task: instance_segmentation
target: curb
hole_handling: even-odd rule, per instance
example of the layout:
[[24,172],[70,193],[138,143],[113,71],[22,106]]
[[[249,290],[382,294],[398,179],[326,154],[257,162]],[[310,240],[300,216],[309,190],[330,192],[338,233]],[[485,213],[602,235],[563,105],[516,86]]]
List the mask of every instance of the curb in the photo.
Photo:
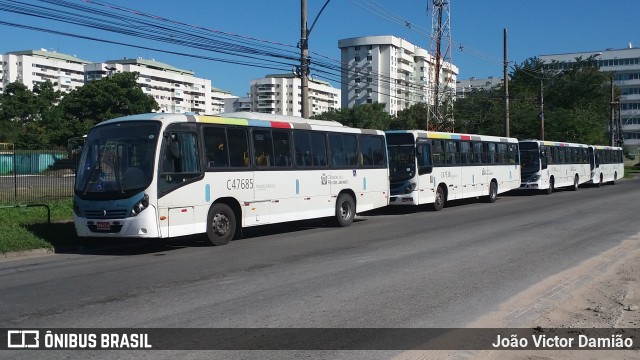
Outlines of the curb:
[[39,257],[51,255],[55,254],[54,250],[50,248],[40,248],[42,249],[37,249],[21,251],[4,253],[0,253],[0,262],[14,260]]

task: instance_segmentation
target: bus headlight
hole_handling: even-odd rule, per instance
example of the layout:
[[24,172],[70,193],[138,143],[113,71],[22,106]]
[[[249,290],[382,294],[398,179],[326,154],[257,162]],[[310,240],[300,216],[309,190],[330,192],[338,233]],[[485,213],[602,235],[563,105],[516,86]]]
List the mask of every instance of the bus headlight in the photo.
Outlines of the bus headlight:
[[136,216],[149,206],[149,198],[147,194],[144,194],[143,198],[140,200],[135,204],[133,206],[130,213],[131,216]]
[[404,190],[404,194],[409,194],[414,191],[417,185],[415,182],[410,182],[412,183],[407,184]]

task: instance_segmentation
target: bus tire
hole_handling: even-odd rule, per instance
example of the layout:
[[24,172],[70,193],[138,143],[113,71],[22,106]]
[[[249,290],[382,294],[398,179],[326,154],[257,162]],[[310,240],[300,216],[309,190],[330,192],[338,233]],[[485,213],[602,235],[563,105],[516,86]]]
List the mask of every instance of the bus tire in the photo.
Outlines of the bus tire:
[[444,193],[442,186],[438,186],[436,190],[435,198],[434,200],[433,207],[435,211],[439,211],[443,209],[446,201]]
[[236,216],[232,209],[227,205],[223,203],[218,203],[213,205],[209,212],[207,222],[207,238],[212,245],[219,246],[228,244],[234,237],[236,229]]
[[614,172],[614,176],[613,180],[609,182],[610,185],[614,185],[616,184],[617,176],[617,172]]
[[599,177],[599,181],[596,185],[597,187],[601,187],[603,183],[603,177],[602,172]]
[[493,180],[490,184],[489,188],[489,192],[488,196],[485,197],[485,201],[489,203],[494,203],[497,199],[498,187],[496,182],[494,181]]
[[549,181],[549,185],[548,189],[544,192],[548,195],[552,194],[554,191],[554,179],[552,176]]
[[577,191],[579,187],[579,176],[576,174],[574,178],[574,183],[572,187],[571,188],[572,191]]
[[346,193],[341,193],[338,197],[336,204],[335,216],[336,224],[341,227],[345,227],[350,226],[353,222],[355,218],[355,214],[356,210],[355,203],[354,199],[350,195]]

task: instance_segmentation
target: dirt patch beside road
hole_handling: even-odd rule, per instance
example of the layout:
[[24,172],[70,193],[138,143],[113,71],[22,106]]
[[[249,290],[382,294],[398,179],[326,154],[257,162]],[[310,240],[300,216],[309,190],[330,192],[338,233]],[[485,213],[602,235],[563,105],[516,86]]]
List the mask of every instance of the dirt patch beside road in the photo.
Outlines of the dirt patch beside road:
[[[501,305],[498,311],[489,314],[473,322],[467,327],[480,328],[591,328],[640,328],[640,322],[640,240],[640,233],[625,240],[621,244],[594,258],[587,260],[578,266],[555,275],[537,284]],[[640,359],[640,350],[623,350],[603,351],[581,350],[487,350],[485,351],[407,351],[395,359],[480,359],[491,360],[524,359]],[[640,339],[634,339],[634,344],[639,343]]]

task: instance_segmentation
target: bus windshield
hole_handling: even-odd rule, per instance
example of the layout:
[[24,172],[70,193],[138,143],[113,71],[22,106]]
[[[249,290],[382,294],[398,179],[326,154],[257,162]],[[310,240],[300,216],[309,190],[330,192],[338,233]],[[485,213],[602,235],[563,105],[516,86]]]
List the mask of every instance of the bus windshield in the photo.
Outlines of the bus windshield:
[[532,150],[524,150],[520,147],[521,167],[521,174],[533,174],[540,171],[540,154],[538,149]]
[[395,182],[408,180],[414,177],[416,172],[415,159],[415,150],[413,144],[408,145],[398,145],[388,146],[389,161],[390,181]]
[[160,122],[139,122],[116,123],[94,127],[88,134],[79,163],[75,186],[75,193],[82,198],[101,198],[107,196],[111,199],[131,196],[132,192],[137,192],[142,190],[150,184],[153,177],[154,156],[160,127]]

